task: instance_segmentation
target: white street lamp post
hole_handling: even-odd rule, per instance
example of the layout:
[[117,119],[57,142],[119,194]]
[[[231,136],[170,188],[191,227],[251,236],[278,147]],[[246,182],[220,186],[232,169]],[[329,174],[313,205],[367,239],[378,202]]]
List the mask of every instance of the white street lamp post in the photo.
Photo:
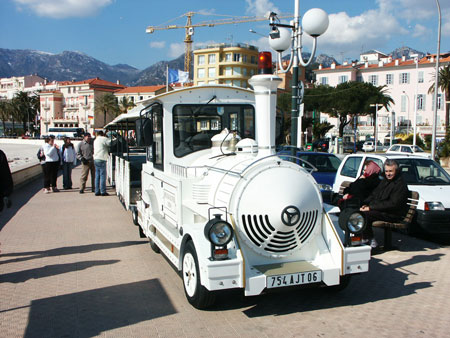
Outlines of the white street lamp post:
[[441,28],[441,14],[440,5],[438,0],[436,0],[436,3],[438,11],[438,41],[437,45],[436,66],[435,82],[434,93],[434,108],[432,130],[432,147],[431,152],[433,161],[435,159],[436,145],[436,134],[437,114],[438,94],[439,72],[439,64],[440,50]]
[[374,130],[374,149],[375,153],[377,150],[378,136],[377,138],[378,132],[378,128],[377,126],[378,120],[377,116],[378,112],[378,108],[379,104],[377,103],[375,104],[370,104],[371,107],[375,107],[375,113]]
[[408,102],[407,115],[407,135],[409,135],[410,118],[410,113],[409,115],[410,109],[410,100],[408,95],[404,90],[403,93],[407,98]]
[[416,65],[416,83],[415,92],[414,119],[413,141],[413,145],[416,146],[417,123],[417,119],[418,101],[418,63],[419,59],[418,58],[418,54],[413,54],[410,56],[414,57],[414,61]]
[[[299,117],[299,106],[302,102],[303,96],[300,90],[303,86],[299,82],[299,64],[305,67],[310,64],[315,54],[317,43],[317,38],[327,30],[329,23],[328,15],[322,9],[316,8],[311,9],[304,14],[302,21],[302,25],[300,25],[299,5],[299,0],[294,0],[295,8],[294,19],[289,25],[280,23],[275,13],[270,13],[269,16],[271,31],[269,35],[269,43],[272,49],[278,53],[278,64],[282,73],[288,73],[292,67],[292,78],[291,141],[291,145],[297,145],[297,133],[300,137],[299,147],[302,145],[302,134],[301,119],[297,121]],[[302,40],[303,30],[313,38],[313,45],[310,58],[307,62],[304,62],[302,54]],[[290,47],[291,51],[289,63],[286,69],[283,68],[282,59],[282,52],[288,50]]]

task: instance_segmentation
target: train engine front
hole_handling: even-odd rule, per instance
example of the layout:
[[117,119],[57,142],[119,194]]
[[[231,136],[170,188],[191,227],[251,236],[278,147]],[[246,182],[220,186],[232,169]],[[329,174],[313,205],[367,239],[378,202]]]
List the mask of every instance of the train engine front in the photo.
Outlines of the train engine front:
[[[200,269],[202,283],[209,290],[237,287],[244,287],[246,295],[258,295],[265,289],[314,283],[328,286],[339,285],[345,275],[368,271],[368,262],[370,258],[370,248],[363,246],[345,247],[342,231],[334,226],[324,209],[321,194],[317,184],[311,174],[299,165],[279,157],[275,152],[275,120],[276,90],[281,79],[275,75],[255,75],[249,82],[254,87],[256,107],[256,140],[242,139],[237,145],[235,156],[213,157],[209,159],[202,179],[194,185],[193,191],[197,201],[209,206],[208,219],[205,229],[205,236],[210,238],[212,248],[204,251],[207,257],[204,269]],[[221,245],[219,236],[230,237],[232,232],[234,240]],[[228,251],[223,257],[223,249]]]

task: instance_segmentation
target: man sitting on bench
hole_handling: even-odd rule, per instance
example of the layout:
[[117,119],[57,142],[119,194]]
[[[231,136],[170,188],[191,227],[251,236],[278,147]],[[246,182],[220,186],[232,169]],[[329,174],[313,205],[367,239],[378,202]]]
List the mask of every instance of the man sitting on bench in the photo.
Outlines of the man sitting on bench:
[[395,160],[387,159],[384,164],[384,175],[385,177],[365,201],[359,211],[363,211],[366,217],[367,223],[366,229],[363,235],[365,239],[369,240],[371,248],[376,248],[378,245],[374,237],[372,226],[373,221],[381,221],[396,222],[401,220],[406,214],[408,210],[407,200],[409,195],[409,191],[405,182],[401,176],[398,163]]

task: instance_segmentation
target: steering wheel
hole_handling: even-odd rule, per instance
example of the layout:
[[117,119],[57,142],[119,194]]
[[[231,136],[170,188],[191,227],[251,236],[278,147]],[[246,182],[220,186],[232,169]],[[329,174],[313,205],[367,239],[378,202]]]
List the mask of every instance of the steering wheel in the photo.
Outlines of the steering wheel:
[[423,181],[430,181],[439,182],[443,182],[445,181],[440,178],[435,176],[427,176],[423,178]]

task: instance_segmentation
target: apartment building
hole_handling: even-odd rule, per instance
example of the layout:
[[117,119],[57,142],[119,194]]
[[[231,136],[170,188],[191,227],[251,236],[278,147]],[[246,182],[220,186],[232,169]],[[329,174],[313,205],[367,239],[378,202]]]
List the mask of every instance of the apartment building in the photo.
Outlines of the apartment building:
[[249,78],[257,73],[258,49],[254,46],[239,43],[233,44],[227,44],[223,43],[219,44],[208,45],[206,48],[198,49],[193,52],[194,56],[194,75],[193,79],[194,85],[217,84],[223,84],[247,88]]
[[[412,130],[415,112],[417,110],[416,120],[419,133],[423,136],[432,132],[432,126],[434,106],[434,94],[428,93],[430,86],[435,82],[435,75],[436,55],[427,55],[421,58],[409,59],[405,57],[395,59],[377,51],[371,51],[361,54],[359,62],[347,63],[340,65],[333,64],[327,68],[320,67],[313,71],[316,75],[316,84],[335,86],[341,83],[349,81],[368,82],[376,86],[386,85],[386,92],[394,101],[388,112],[383,108],[378,111],[378,126],[381,140],[389,134],[389,125],[394,114],[394,124],[398,130],[400,128]],[[445,109],[443,92],[438,91],[437,130],[438,136],[444,136]],[[359,125],[358,132],[362,136],[373,134],[373,120],[369,117],[362,117],[358,121]],[[450,63],[450,53],[440,54],[440,66],[444,67]],[[321,120],[329,122],[337,126],[339,119],[331,118],[325,114],[321,114]]]
[[[114,93],[124,88],[126,86],[96,78],[74,82],[72,81],[58,82],[56,90],[45,90],[39,93],[40,99],[40,118],[41,134],[47,134],[50,127],[76,127],[83,128],[88,132],[92,133],[94,129],[103,127],[104,117],[95,112],[95,98],[106,93]],[[111,121],[115,116],[107,115],[107,123]]]
[[37,74],[21,76],[6,78],[0,78],[0,99],[12,99],[15,95],[17,93],[21,91],[32,92],[36,90],[36,87],[42,87],[45,82],[46,85],[46,80]]

